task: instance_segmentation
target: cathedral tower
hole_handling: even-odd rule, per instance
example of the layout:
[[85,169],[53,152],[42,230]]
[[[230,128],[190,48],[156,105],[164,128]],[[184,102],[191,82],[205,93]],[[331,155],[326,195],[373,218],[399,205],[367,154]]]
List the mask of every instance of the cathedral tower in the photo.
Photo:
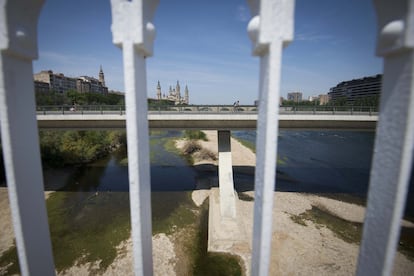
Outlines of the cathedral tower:
[[180,91],[180,87],[179,82],[177,79],[176,90],[176,95],[179,102],[181,98]]
[[102,68],[102,66],[100,66],[99,76],[99,80],[104,87],[106,86],[105,83],[104,74]]
[[185,104],[189,104],[189,93],[187,85],[186,85],[185,89],[185,93],[184,102]]
[[157,89],[157,99],[160,100],[161,100],[161,88],[160,83],[158,80]]

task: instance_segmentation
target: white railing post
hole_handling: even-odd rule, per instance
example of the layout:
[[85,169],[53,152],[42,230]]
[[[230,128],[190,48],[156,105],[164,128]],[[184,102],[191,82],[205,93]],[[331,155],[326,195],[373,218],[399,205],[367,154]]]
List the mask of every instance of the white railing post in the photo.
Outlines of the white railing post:
[[151,193],[149,147],[149,135],[147,115],[146,65],[145,58],[152,55],[155,29],[151,22],[158,2],[157,0],[111,0],[113,43],[122,49],[123,55],[125,90],[128,155],[129,184],[130,196],[131,219],[135,275],[152,275],[153,270],[152,263],[152,235],[151,212]]
[[357,275],[391,275],[398,241],[401,221],[405,205],[410,174],[412,167],[414,141],[414,0],[401,0],[397,1],[375,0],[375,4],[378,20],[378,34],[377,55],[384,57],[384,73],[382,83],[381,102],[370,181],[370,186],[362,242],[360,250],[357,271]]
[[0,0],[0,111],[2,144],[10,204],[21,272],[24,275],[54,275],[55,273],[43,188],[43,178],[40,154],[37,124],[35,110],[35,98],[33,80],[32,60],[37,58],[37,24],[43,0]]
[[252,264],[252,275],[268,275],[271,250],[273,201],[275,182],[277,149],[278,115],[282,50],[293,37],[294,9],[294,0],[248,0],[253,17],[248,25],[248,32],[253,44],[253,54],[260,57],[259,112],[257,126],[257,157],[255,177],[255,195],[253,241]]

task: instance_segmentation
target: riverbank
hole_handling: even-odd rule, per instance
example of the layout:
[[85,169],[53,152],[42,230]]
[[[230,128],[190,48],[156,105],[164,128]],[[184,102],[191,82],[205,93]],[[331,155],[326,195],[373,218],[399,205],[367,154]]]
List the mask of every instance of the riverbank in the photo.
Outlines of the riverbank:
[[[270,275],[353,275],[355,271],[359,247],[360,234],[365,212],[365,207],[359,205],[325,197],[323,195],[304,193],[274,192],[272,245]],[[233,166],[237,168],[241,168],[250,173],[254,172],[255,154],[244,146],[238,141],[232,138],[231,142]],[[237,213],[242,215],[248,244],[251,251],[251,241],[253,225],[254,191],[246,191],[241,194],[248,200],[238,200]],[[414,271],[414,261],[399,251],[396,255],[393,275],[408,275]],[[199,141],[202,147],[217,153],[217,131],[206,131],[208,141]],[[247,269],[250,265],[249,255],[242,249],[233,247],[226,252],[241,256]],[[192,198],[196,202],[202,202],[209,194],[209,190],[200,189],[193,192]],[[402,225],[408,233],[414,233],[414,224],[408,221],[403,221]],[[217,161],[205,160],[196,160],[195,166],[203,164],[217,165]]]

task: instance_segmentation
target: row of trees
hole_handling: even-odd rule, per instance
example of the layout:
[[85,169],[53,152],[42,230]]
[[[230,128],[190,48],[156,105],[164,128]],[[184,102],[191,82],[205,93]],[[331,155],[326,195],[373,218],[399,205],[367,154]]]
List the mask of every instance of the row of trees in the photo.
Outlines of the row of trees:
[[71,105],[75,104],[82,105],[125,105],[124,95],[110,93],[106,94],[94,93],[80,93],[74,90],[70,90],[64,93],[61,93],[53,91],[46,93],[36,93],[36,102],[37,106],[54,105]]
[[[380,96],[376,96],[371,96],[367,97],[357,98],[352,101],[351,101],[346,97],[340,97],[334,100],[331,100],[330,102],[323,105],[321,106],[353,106],[374,107],[378,107],[379,105]],[[320,106],[319,102],[318,100],[314,101],[302,101],[298,103],[294,101],[284,100],[283,99],[282,106]]]

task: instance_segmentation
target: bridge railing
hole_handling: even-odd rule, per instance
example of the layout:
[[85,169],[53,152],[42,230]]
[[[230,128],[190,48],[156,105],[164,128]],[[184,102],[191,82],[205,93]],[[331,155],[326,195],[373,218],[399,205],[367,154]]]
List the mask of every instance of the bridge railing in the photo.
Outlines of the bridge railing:
[[[178,105],[176,106],[150,106],[147,111],[152,114],[155,113],[210,113],[231,114],[235,113],[252,114],[258,114],[258,107],[253,105],[242,105],[237,107],[230,105]],[[279,107],[279,114],[309,114],[322,115],[326,114],[351,115],[378,115],[378,108],[374,107],[352,106],[299,106],[283,106]],[[55,114],[116,114],[125,115],[125,105],[82,105],[72,106],[68,105],[52,106],[37,106],[36,110],[37,114],[50,115]]]
[[307,105],[297,105],[295,106],[279,106],[279,113],[282,114],[321,114],[327,114],[350,115],[378,115],[378,107],[360,106],[341,106],[323,105],[321,106],[317,105],[313,106]]
[[[377,16],[377,55],[384,59],[380,112],[371,171],[367,207],[356,273],[360,275],[391,275],[400,231],[400,224],[405,204],[414,151],[414,27],[414,0],[375,0],[374,4]],[[0,113],[2,146],[12,215],[20,266],[22,275],[54,275],[55,271],[44,196],[33,81],[33,70],[32,61],[37,58],[37,22],[44,0],[0,0]],[[155,28],[152,23],[158,0],[111,0],[113,43],[122,48],[127,109],[126,116],[128,147],[131,217],[134,264],[134,270],[137,275],[152,275],[151,214],[147,92],[146,59],[152,55]],[[256,158],[253,244],[251,274],[256,275],[268,275],[269,271],[271,248],[277,141],[282,50],[293,38],[294,0],[249,0],[252,17],[248,25],[248,33],[253,43],[253,54],[260,57],[258,126]]]

